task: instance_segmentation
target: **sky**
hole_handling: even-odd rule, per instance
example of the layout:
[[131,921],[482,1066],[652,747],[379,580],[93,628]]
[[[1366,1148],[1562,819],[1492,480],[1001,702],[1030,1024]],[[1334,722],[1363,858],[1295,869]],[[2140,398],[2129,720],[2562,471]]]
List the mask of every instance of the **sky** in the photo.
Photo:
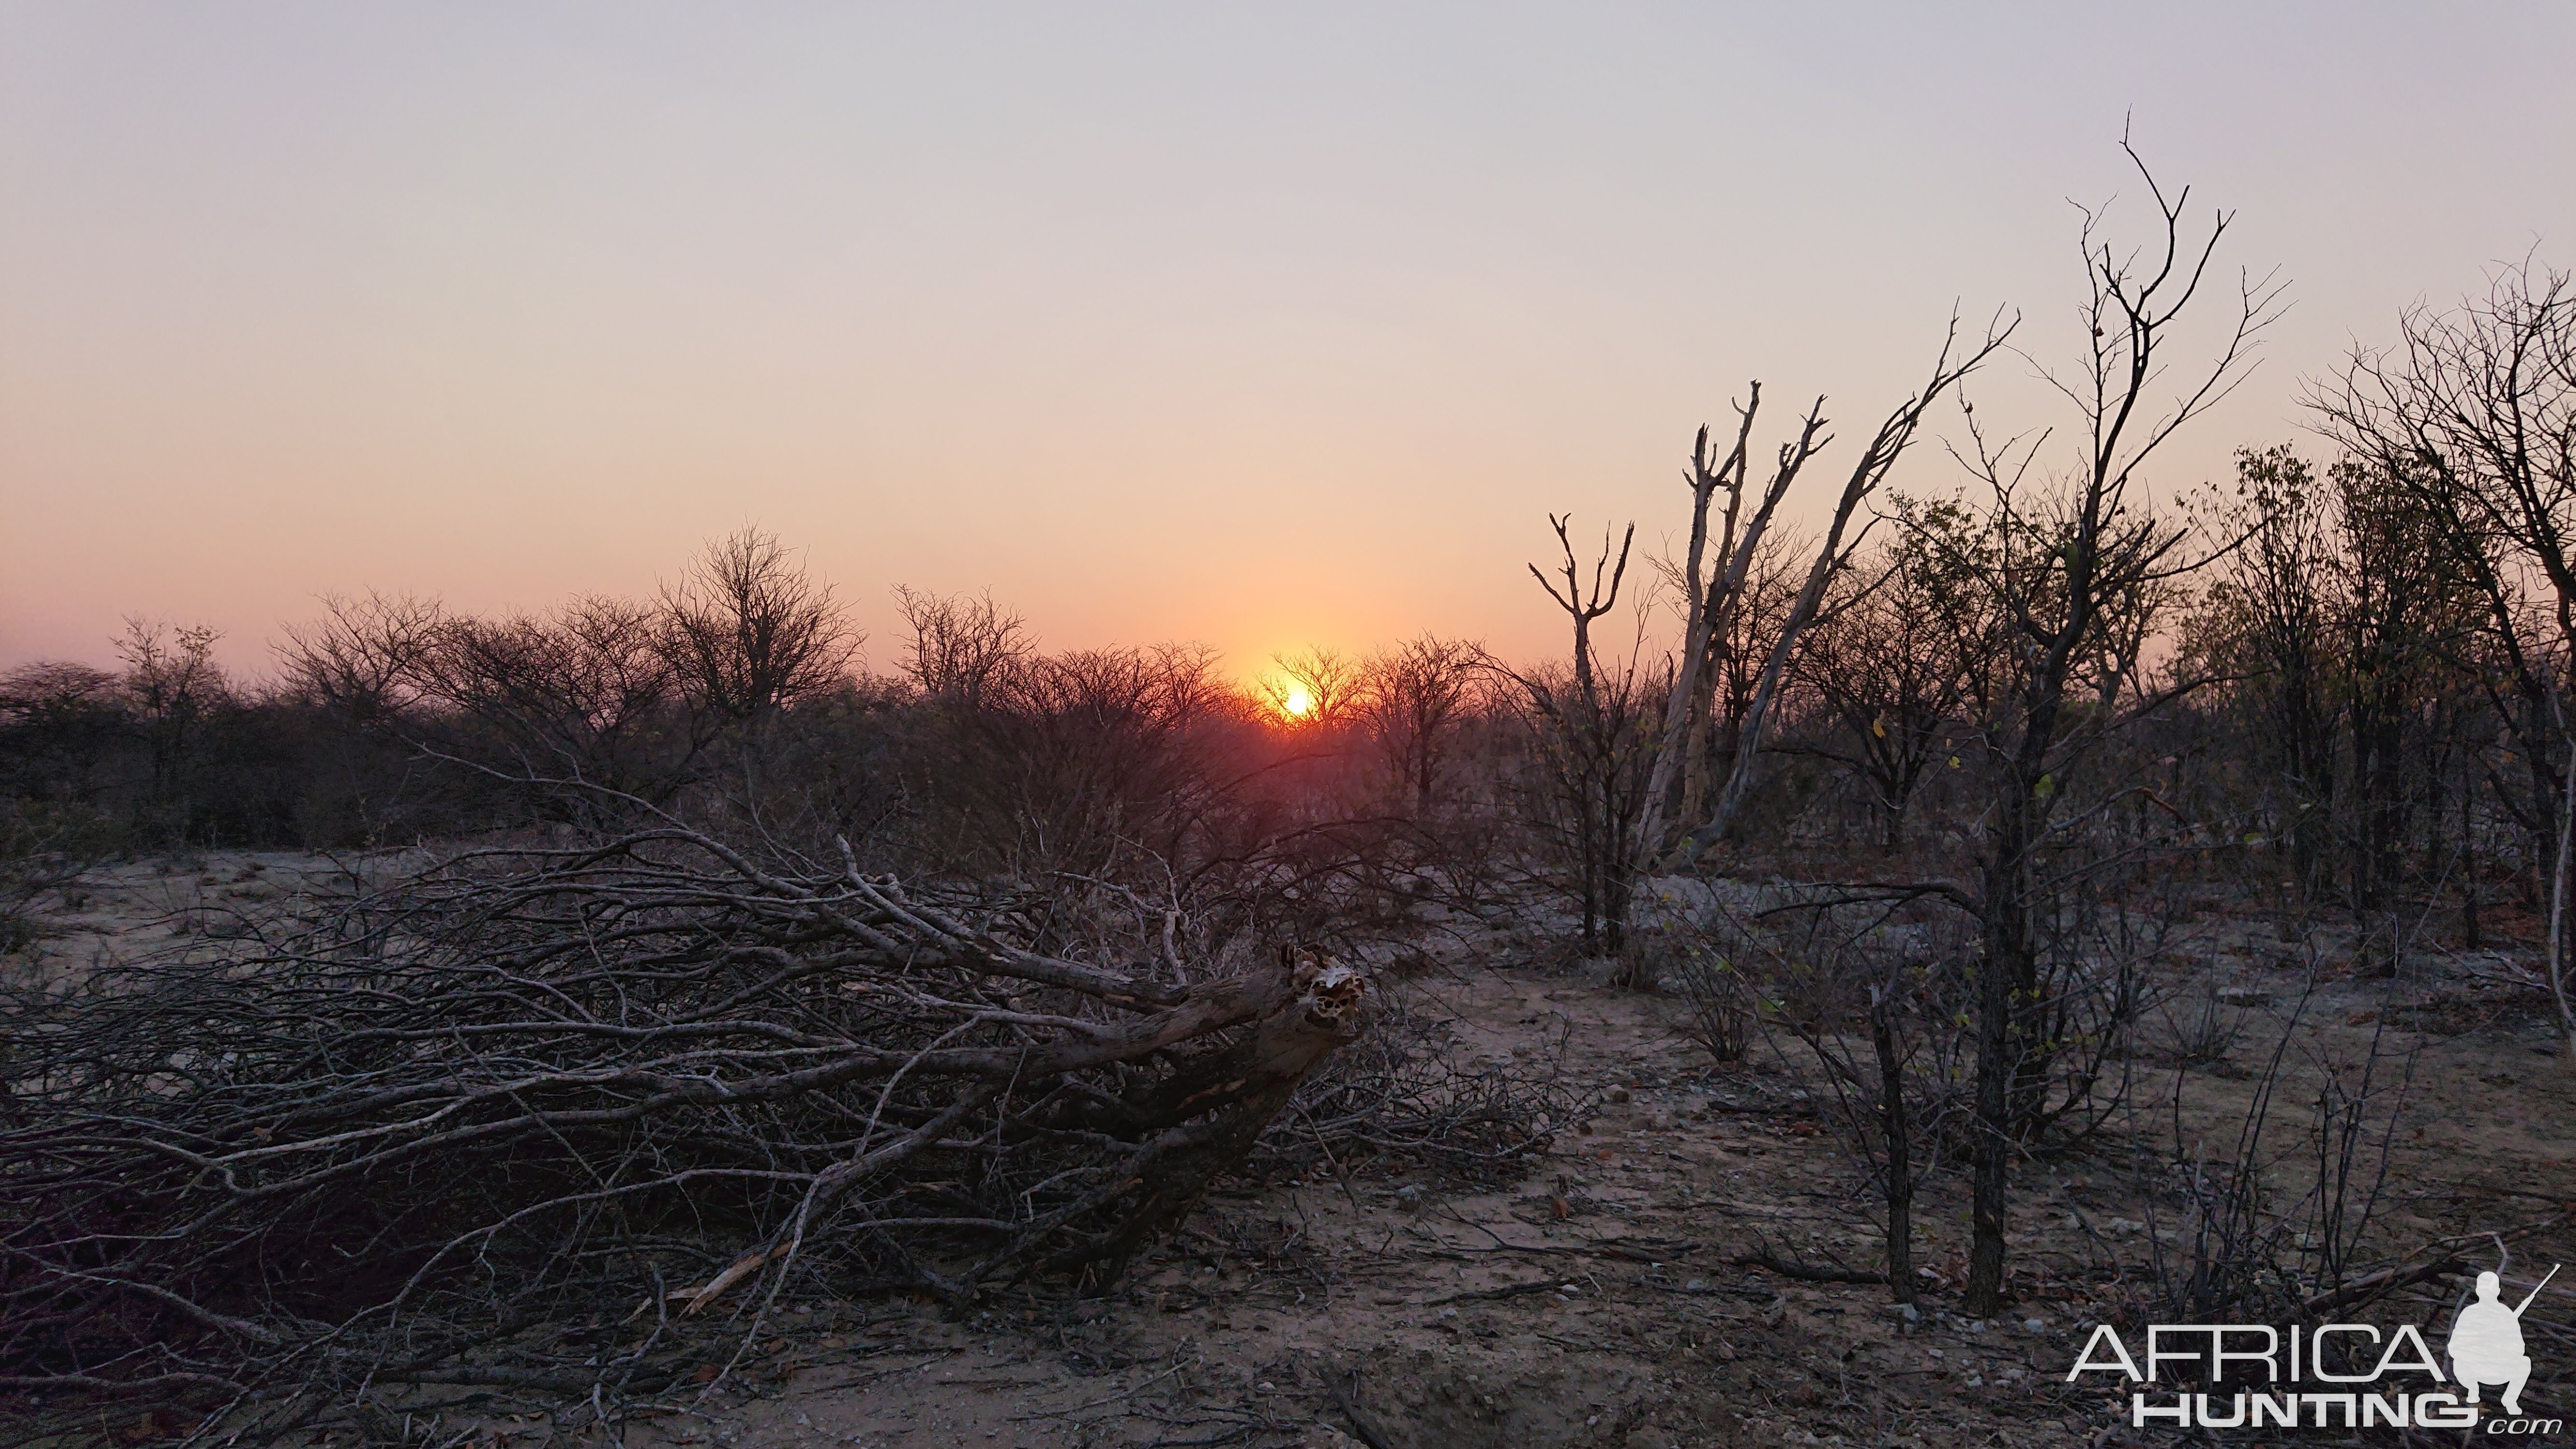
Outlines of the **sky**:
[[[1974,383],[1981,421],[2064,427],[2029,374],[2077,349],[2079,203],[2108,203],[2115,236],[2149,218],[2119,145],[2124,125],[2161,180],[2234,215],[2218,266],[2286,280],[2292,310],[2266,334],[2260,370],[2153,470],[2167,489],[2227,475],[2235,447],[2303,439],[2299,391],[2355,346],[2387,342],[2401,307],[2455,300],[2501,262],[2576,263],[2576,6],[2529,5],[1177,5],[126,4],[0,0],[0,667],[39,657],[104,661],[127,615],[220,627],[224,663],[252,674],[321,594],[408,590],[474,613],[543,610],[579,593],[647,594],[708,539],[751,524],[781,535],[849,604],[879,668],[901,655],[890,588],[992,592],[1056,647],[1196,639],[1244,673],[1308,643],[1354,650],[1429,629],[1526,657],[1562,649],[1562,621],[1522,565],[1553,550],[1547,515],[1572,512],[1579,539],[1634,519],[1644,548],[1680,537],[1689,439],[1758,377],[1775,421],[1820,393],[1842,439],[1789,511],[1816,517],[1852,450],[1927,368],[1951,310],[2019,309],[2023,347]],[[1935,440],[1900,465],[1896,487],[1946,493],[1961,479]]]

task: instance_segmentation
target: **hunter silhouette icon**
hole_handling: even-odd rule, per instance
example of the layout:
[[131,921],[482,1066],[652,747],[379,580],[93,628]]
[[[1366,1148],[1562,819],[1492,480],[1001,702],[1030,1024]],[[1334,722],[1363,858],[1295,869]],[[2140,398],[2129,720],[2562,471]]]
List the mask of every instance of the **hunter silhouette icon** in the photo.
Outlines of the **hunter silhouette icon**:
[[2480,1384],[2503,1385],[2502,1406],[2507,1415],[2520,1415],[2518,1396],[2532,1372],[2518,1319],[2558,1270],[2556,1265],[2517,1306],[2509,1308],[2499,1301],[2500,1275],[2493,1271],[2480,1272],[2476,1281],[2476,1300],[2461,1307],[2446,1345],[2456,1379],[2464,1389],[2467,1403],[2478,1404]]

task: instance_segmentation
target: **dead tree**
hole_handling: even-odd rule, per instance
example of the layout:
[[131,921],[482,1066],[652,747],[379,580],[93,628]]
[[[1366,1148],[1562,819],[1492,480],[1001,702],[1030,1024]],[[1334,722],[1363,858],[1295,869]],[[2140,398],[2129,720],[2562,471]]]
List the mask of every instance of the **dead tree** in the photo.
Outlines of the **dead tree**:
[[1630,779],[1639,761],[1634,656],[1617,676],[1604,682],[1592,626],[1615,609],[1633,544],[1634,524],[1629,525],[1613,553],[1607,531],[1587,586],[1570,541],[1567,517],[1549,516],[1560,543],[1562,588],[1534,563],[1528,569],[1572,623],[1572,652],[1569,670],[1560,680],[1539,672],[1512,674],[1538,731],[1555,802],[1569,814],[1569,846],[1585,947],[1618,956],[1624,947],[1631,884],[1640,863],[1635,841],[1644,804]]
[[[1764,662],[1795,602],[1811,541],[1785,529],[1769,531],[1756,547],[1742,579],[1711,629],[1683,747],[1677,813],[1665,812],[1671,820],[1703,819],[1715,794],[1732,775],[1733,753],[1755,698]],[[1661,569],[1680,597],[1687,597],[1678,564]]]
[[[470,852],[265,933],[144,958],[67,991],[23,990],[0,1003],[0,1402],[35,1391],[77,1418],[79,1400],[187,1397],[199,1413],[259,1415],[348,1398],[368,1383],[481,1383],[649,1398],[710,1360],[685,1325],[734,1313],[737,1342],[781,1294],[904,1290],[963,1304],[1010,1284],[1097,1288],[1234,1163],[1312,1069],[1354,1033],[1369,989],[1363,974],[1291,943],[1200,939],[1072,882],[1050,890],[921,882],[735,846],[668,821],[646,831],[559,848]],[[551,1320],[591,1331],[522,1336],[517,1325]]]
[[[1749,383],[1747,402],[1738,408],[1740,429],[1733,445],[1723,456],[1710,452],[1710,430],[1703,425],[1695,439],[1687,481],[1692,497],[1691,525],[1681,570],[1684,630],[1680,661],[1663,713],[1641,833],[1645,850],[1660,853],[1670,812],[1665,802],[1676,786],[1689,758],[1694,722],[1704,727],[1712,712],[1709,697],[1717,680],[1710,656],[1744,606],[1744,591],[1774,515],[1804,466],[1831,439],[1822,436],[1824,399],[1820,396],[1801,422],[1796,438],[1780,446],[1774,465],[1749,513],[1745,512],[1750,436],[1759,413],[1761,384]],[[1726,501],[1716,534],[1711,536],[1709,510],[1722,493]]]
[[1858,508],[1878,489],[1913,440],[1926,410],[2006,343],[2016,323],[1998,316],[1982,340],[1962,357],[1954,357],[1959,340],[1956,316],[1924,387],[1889,414],[1853,466],[1801,590],[1772,645],[1739,732],[1731,772],[1707,820],[1689,830],[1687,851],[1693,855],[1725,837],[1740,811],[1756,774],[1760,745],[1781,680],[1801,636],[1816,617],[1833,574],[1846,565],[1861,536],[1846,537]]
[[[1692,718],[1708,685],[1706,665],[1711,640],[1739,604],[1748,569],[1781,503],[1803,469],[1828,443],[1821,396],[1801,422],[1795,439],[1781,446],[1770,476],[1745,514],[1750,434],[1759,408],[1758,382],[1741,408],[1737,443],[1722,457],[1711,453],[1706,427],[1695,440],[1690,475],[1692,520],[1683,567],[1685,591],[1684,647],[1664,712],[1639,847],[1657,857],[1664,851],[1670,796],[1683,764]],[[1802,634],[1822,606],[1826,585],[1861,540],[1850,528],[1857,511],[1889,474],[1914,438],[1926,410],[2006,343],[2014,325],[1998,315],[1982,342],[1960,355],[1956,316],[1924,387],[1886,416],[1848,476],[1804,583],[1771,642],[1734,742],[1730,770],[1706,819],[1689,829],[1684,846],[1686,858],[1725,836],[1744,803],[1781,678]],[[1715,540],[1722,564],[1708,574],[1711,506],[1722,493],[1727,501]]]

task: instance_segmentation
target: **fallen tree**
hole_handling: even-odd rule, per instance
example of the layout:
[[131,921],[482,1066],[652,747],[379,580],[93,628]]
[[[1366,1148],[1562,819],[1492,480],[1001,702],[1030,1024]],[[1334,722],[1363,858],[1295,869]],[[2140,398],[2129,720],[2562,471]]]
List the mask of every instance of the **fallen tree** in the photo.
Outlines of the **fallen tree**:
[[[467,852],[290,921],[103,970],[71,989],[19,991],[0,1014],[0,1395],[177,1396],[204,1413],[279,1389],[308,1404],[371,1382],[448,1382],[651,1393],[690,1366],[666,1353],[692,1314],[756,1315],[788,1291],[910,1290],[959,1304],[1019,1282],[1097,1289],[1247,1150],[1312,1069],[1354,1034],[1370,988],[1362,972],[1303,947],[1150,930],[1092,884],[923,883],[740,848],[670,824],[598,842]],[[513,1351],[514,1333],[542,1323],[609,1326],[568,1352]]]

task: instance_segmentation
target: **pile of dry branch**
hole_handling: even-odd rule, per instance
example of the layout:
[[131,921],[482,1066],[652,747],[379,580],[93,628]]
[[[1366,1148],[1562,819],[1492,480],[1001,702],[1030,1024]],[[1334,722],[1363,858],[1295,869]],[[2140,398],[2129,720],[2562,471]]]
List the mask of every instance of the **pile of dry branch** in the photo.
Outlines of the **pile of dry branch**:
[[1559,1133],[1601,1111],[1601,1092],[1569,1068],[1570,1024],[1512,1054],[1476,1050],[1453,1019],[1411,1009],[1402,994],[1389,994],[1364,1039],[1326,1061],[1298,1087],[1286,1111],[1260,1144],[1253,1162],[1262,1170],[1309,1174],[1321,1166],[1337,1172],[1425,1169],[1460,1183],[1490,1184],[1515,1180],[1544,1161]]
[[[785,1291],[908,1289],[956,1302],[1030,1278],[1098,1285],[1245,1152],[1314,1066],[1353,1034],[1370,989],[1362,972],[1294,946],[1194,943],[1064,887],[941,886],[746,854],[676,825],[576,847],[473,852],[265,932],[168,953],[0,1003],[0,1403],[43,1395],[178,1395],[205,1411],[283,1395],[312,1403],[364,1383],[449,1382],[653,1394],[690,1366],[669,1350],[692,1323],[758,1312]],[[604,1325],[585,1347],[515,1350],[547,1323]]]

